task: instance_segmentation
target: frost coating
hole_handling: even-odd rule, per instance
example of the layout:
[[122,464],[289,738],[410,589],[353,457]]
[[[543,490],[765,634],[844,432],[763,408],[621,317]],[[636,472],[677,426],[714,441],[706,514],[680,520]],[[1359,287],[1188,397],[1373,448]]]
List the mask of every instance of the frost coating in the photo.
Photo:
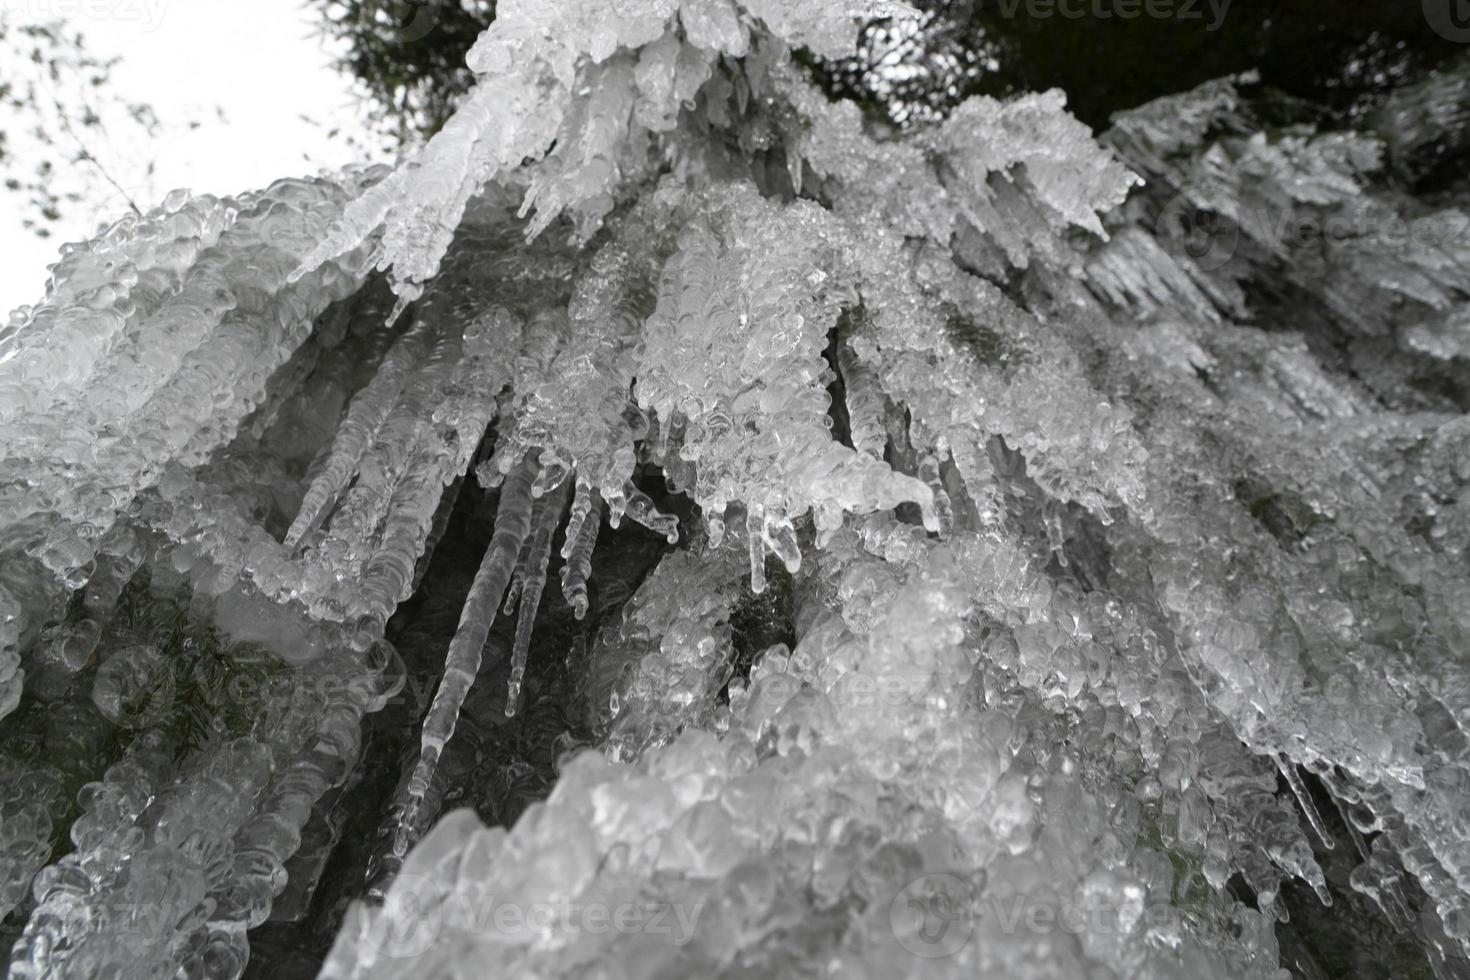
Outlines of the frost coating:
[[[801,79],[789,50],[846,51],[853,13],[844,4],[506,3],[471,58],[481,84],[418,160],[395,173],[281,184],[234,202],[181,198],[66,255],[47,299],[0,335],[0,902],[23,923],[12,957],[16,975],[240,975],[252,929],[312,870],[288,862],[358,760],[362,722],[400,683],[387,624],[424,580],[462,500],[495,512],[441,670],[390,805],[386,887],[347,917],[324,976],[430,976],[497,964],[506,975],[575,976],[593,964],[630,975],[787,975],[818,963],[840,976],[1276,976],[1278,927],[1302,892],[1396,936],[1452,976],[1470,929],[1463,807],[1469,448],[1459,367],[1470,282],[1463,240],[1379,234],[1395,220],[1454,224],[1465,206],[1454,190],[1422,201],[1381,178],[1384,166],[1415,171],[1454,77],[1395,98],[1373,134],[1264,124],[1241,77],[1138,109],[1095,142],[1051,94],[969,102],[934,130],[883,140]],[[532,672],[572,656],[532,629],[553,572],[588,650],[578,697],[601,747],[569,759],[551,796],[507,829],[439,810],[448,744],[464,718],[484,724],[482,667],[507,670],[510,688],[491,691],[497,725],[542,709]],[[572,909],[656,905],[690,913],[680,943],[647,930],[595,932],[558,918],[523,928],[486,928],[490,902]],[[598,579],[639,531],[667,550],[621,608]],[[1005,928],[1034,906],[1106,912],[1074,931]],[[942,900],[962,942],[934,957],[932,924],[909,913]],[[149,931],[108,915],[150,902],[166,911]],[[503,662],[489,662],[491,624],[515,613]],[[249,678],[243,702],[220,703],[208,680]],[[1325,229],[1309,241],[1278,235],[1283,217]],[[428,947],[404,945],[426,917],[438,929]],[[62,832],[74,847],[46,866]]]
[[[106,532],[122,505],[157,480],[166,461],[194,465],[227,441],[263,395],[267,379],[308,336],[315,316],[334,300],[350,294],[361,282],[332,264],[290,286],[285,280],[304,248],[339,213],[347,195],[343,188],[323,182],[284,181],[235,202],[174,196],[161,211],[108,234],[149,240],[158,263],[147,268],[148,289],[137,303],[117,294],[109,279],[120,271],[124,282],[143,276],[125,249],[74,252],[75,269],[40,307],[18,314],[2,339],[8,350],[0,356],[0,388],[12,393],[5,411],[16,413],[0,436],[0,518],[9,541],[19,544],[64,576],[89,562],[93,548],[77,528]],[[65,314],[68,303],[89,308],[83,318],[92,321],[78,357],[67,352],[79,339],[77,322]],[[71,297],[90,275],[95,281],[84,299]]]

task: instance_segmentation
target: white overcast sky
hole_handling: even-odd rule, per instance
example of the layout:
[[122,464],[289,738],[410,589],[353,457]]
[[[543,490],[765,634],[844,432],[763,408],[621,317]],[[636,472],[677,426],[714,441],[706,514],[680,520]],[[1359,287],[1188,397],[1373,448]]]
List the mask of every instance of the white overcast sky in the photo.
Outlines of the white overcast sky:
[[[352,126],[358,115],[347,78],[330,67],[331,53],[314,33],[315,15],[302,0],[0,0],[0,8],[20,23],[60,19],[84,34],[92,55],[122,57],[112,76],[118,92],[129,100],[150,103],[162,121],[196,119],[204,124],[193,132],[179,126],[157,144],[122,149],[156,161],[156,185],[163,194],[175,187],[218,194],[231,194],[265,185],[279,177],[300,175],[353,162],[354,151],[327,136],[327,127],[306,123],[300,116]],[[48,269],[61,242],[91,237],[94,216],[72,215],[43,242],[21,227],[22,209],[14,198],[0,198],[0,322],[12,308],[42,298]],[[224,109],[226,122],[215,119],[214,106]]]

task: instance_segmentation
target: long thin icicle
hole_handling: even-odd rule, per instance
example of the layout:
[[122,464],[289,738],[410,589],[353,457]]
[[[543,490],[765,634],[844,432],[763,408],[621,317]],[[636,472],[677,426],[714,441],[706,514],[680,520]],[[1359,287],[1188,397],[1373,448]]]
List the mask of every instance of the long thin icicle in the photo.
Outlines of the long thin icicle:
[[585,498],[587,510],[578,517],[575,504],[572,520],[577,522],[575,532],[570,520],[567,529],[567,546],[563,548],[564,565],[561,572],[561,581],[564,598],[573,609],[575,618],[580,622],[585,616],[589,605],[587,585],[590,575],[592,557],[600,530],[602,503],[600,495],[595,488],[589,488],[584,499],[581,494],[582,489],[579,485],[579,505]]
[[379,369],[367,386],[352,402],[335,436],[327,459],[306,494],[297,515],[284,539],[284,546],[291,551],[318,526],[339,498],[396,402],[411,372],[423,355],[427,327],[420,321],[392,346]]
[[393,855],[401,860],[416,834],[420,809],[443,748],[455,729],[461,708],[479,670],[485,643],[523,542],[530,529],[532,502],[530,490],[538,468],[531,455],[507,477],[502,488],[494,533],[467,597],[458,626],[447,653],[445,671],[422,727],[420,756],[410,779],[394,839]]
[[1279,753],[1272,756],[1279,770],[1285,778],[1300,806],[1309,824],[1324,847],[1330,850],[1335,848],[1335,841],[1325,824],[1298,772],[1294,763],[1290,759],[1284,758]]
[[560,522],[570,480],[565,480],[546,495],[536,522],[536,530],[522,574],[522,586],[505,711],[506,717],[513,717],[517,713],[535,618],[545,584],[552,539]]
[[[434,444],[429,434],[434,407],[446,400],[445,386],[462,351],[456,337],[435,338],[420,365],[408,379],[395,405],[379,427],[357,469],[356,480],[331,513],[330,523],[316,547],[317,558],[336,574],[349,578],[361,575],[365,558],[378,552],[394,503],[415,513],[430,513],[445,484],[428,461],[415,457]],[[412,535],[414,551],[421,539],[417,525]],[[407,486],[399,493],[400,484],[407,480]]]
[[[530,559],[534,536],[525,538],[518,554],[512,574],[501,608],[501,615],[509,615],[515,610],[524,589],[526,572]],[[544,510],[544,505],[538,501],[535,505],[538,514]]]

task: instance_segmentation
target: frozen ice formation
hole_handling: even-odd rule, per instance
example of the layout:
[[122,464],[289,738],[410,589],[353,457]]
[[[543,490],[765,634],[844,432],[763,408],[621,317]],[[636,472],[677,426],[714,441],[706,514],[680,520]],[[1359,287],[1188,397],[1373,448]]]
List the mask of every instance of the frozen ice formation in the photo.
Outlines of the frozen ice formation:
[[[965,102],[941,124],[885,136],[807,82],[792,51],[848,52],[857,20],[899,7],[820,0],[527,0],[504,4],[469,58],[480,83],[415,161],[223,199],[179,195],[64,252],[43,301],[0,329],[0,904],[13,977],[240,977],[255,937],[303,921],[335,937],[322,977],[597,976],[1279,977],[1332,975],[1309,923],[1339,916],[1394,971],[1455,978],[1470,971],[1470,584],[1469,255],[1463,183],[1433,184],[1445,151],[1462,139],[1464,64],[1394,95],[1360,132],[1286,123],[1242,75],[1124,113],[1095,139],[1054,92]],[[503,827],[480,822],[465,744],[541,737],[549,712],[575,717],[552,791]],[[362,844],[344,827],[367,798],[381,839]],[[574,695],[549,705],[545,676],[573,672]]]

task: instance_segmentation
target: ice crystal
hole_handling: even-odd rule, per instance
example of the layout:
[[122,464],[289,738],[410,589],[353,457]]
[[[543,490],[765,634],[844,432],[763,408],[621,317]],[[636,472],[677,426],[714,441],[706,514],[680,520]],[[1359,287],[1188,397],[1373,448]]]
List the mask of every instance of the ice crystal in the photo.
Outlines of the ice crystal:
[[[237,976],[278,901],[306,908],[336,834],[333,794],[368,777],[363,724],[404,682],[391,623],[420,599],[452,606],[432,684],[395,765],[383,846],[322,970],[325,977],[504,975],[1237,976],[1278,977],[1278,930],[1302,895],[1387,925],[1443,976],[1463,971],[1470,934],[1465,650],[1470,642],[1470,429],[1463,414],[1470,266],[1461,189],[1417,198],[1387,174],[1423,179],[1463,110],[1464,65],[1393,96],[1361,132],[1267,123],[1245,75],[1122,113],[1096,140],[1053,93],[965,101],[942,123],[894,137],[810,86],[791,52],[848,53],[857,23],[897,5],[737,0],[506,2],[469,57],[479,82],[441,132],[402,168],[288,182],[232,200],[180,195],[64,253],[44,300],[0,330],[0,908],[14,924],[13,976]],[[565,759],[551,794],[504,828],[441,807],[467,730],[535,722],[539,671],[554,663],[575,674],[575,710],[599,744]],[[666,927],[588,928],[588,910],[656,912]],[[446,540],[474,552],[457,593],[435,576]],[[575,641],[538,637],[538,615],[564,604]],[[630,545],[650,549],[649,573],[608,580]]]

